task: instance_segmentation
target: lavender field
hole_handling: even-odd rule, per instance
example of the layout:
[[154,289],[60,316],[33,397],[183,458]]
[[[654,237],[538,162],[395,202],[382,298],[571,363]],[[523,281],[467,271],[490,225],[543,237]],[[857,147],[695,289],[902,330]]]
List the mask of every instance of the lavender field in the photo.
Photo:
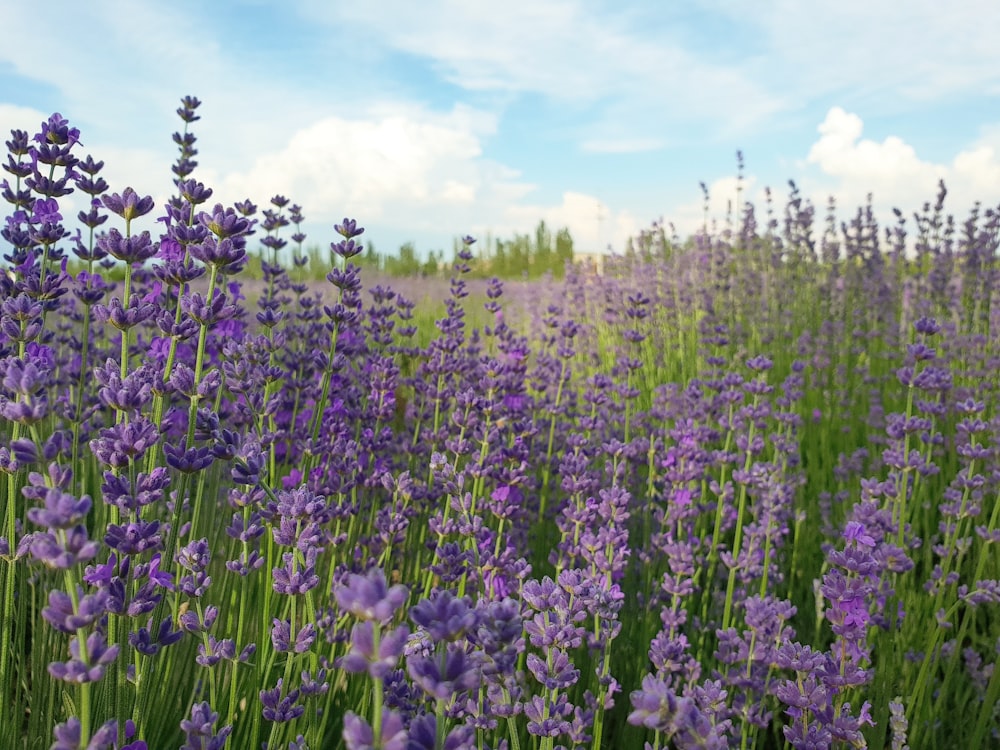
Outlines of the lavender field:
[[[366,278],[350,260],[363,251],[363,227],[351,219],[331,228],[331,267],[312,271],[323,283],[292,280],[307,263],[301,209],[279,195],[266,207],[217,205],[195,169],[197,99],[182,99],[174,198],[159,207],[137,187],[112,192],[72,124],[55,114],[35,133],[12,131],[6,145],[0,327],[0,747],[66,750],[371,749],[976,748],[1000,747],[1000,419],[996,404],[1000,378],[1000,207],[975,206],[954,220],[939,199],[880,228],[869,208],[816,211],[793,187],[785,205],[751,206],[685,240],[656,225],[600,274],[576,267],[563,280],[470,286],[463,278],[474,240],[458,255],[437,320],[421,312],[426,292],[410,280],[395,290]],[[240,271],[262,247],[264,281],[243,284]],[[88,207],[75,216],[65,207],[69,196]]]

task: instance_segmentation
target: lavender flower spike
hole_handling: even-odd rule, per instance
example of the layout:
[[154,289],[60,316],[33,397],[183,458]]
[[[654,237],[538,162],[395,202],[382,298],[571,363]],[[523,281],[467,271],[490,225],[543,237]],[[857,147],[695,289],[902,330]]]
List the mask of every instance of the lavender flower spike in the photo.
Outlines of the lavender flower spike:
[[150,212],[155,206],[152,196],[140,197],[133,188],[127,186],[121,194],[114,194],[102,197],[102,201],[109,210],[128,221],[142,216]]
[[185,734],[185,743],[180,750],[221,750],[232,730],[232,726],[225,726],[217,734],[214,730],[214,726],[218,718],[218,714],[212,711],[210,706],[206,701],[194,705],[191,710],[191,717],[181,721],[180,725]]
[[59,113],[53,113],[46,122],[41,123],[41,131],[34,136],[34,140],[41,144],[47,143],[57,145],[74,145],[79,143],[80,132],[78,128],[69,128],[69,121]]
[[388,588],[383,571],[378,568],[373,568],[365,576],[354,574],[349,575],[347,583],[336,587],[334,593],[339,607],[344,611],[353,614],[361,620],[373,620],[386,625],[406,600],[408,593],[408,588],[400,584]]
[[[348,750],[367,750],[375,747],[374,730],[364,719],[353,712],[349,710],[344,717],[343,737]],[[384,750],[403,750],[413,745],[407,743],[407,733],[404,728],[401,716],[396,711],[388,711],[383,716],[381,730],[382,740],[378,747]]]
[[[65,723],[59,724],[54,728],[53,733],[55,741],[49,750],[80,750],[86,738],[81,737],[82,729],[80,719],[71,716]],[[117,730],[117,723],[114,719],[103,724],[85,745],[86,750],[110,750],[116,738]],[[141,747],[145,748],[145,742]],[[133,750],[139,750],[138,746]]]

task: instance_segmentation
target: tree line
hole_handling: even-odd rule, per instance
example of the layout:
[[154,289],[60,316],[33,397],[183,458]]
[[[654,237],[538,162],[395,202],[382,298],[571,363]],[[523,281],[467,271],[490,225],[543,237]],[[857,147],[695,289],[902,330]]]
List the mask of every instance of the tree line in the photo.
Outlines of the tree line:
[[[555,278],[562,278],[567,264],[574,260],[574,242],[567,227],[553,233],[543,219],[532,234],[516,234],[510,239],[500,239],[488,234],[472,245],[473,258],[469,263],[472,277],[495,277],[511,279],[538,278],[550,274]],[[447,275],[462,246],[462,240],[455,238],[450,257],[441,249],[429,251],[425,257],[421,257],[413,242],[404,243],[395,254],[380,253],[371,242],[367,243],[365,252],[352,260],[355,264],[394,276],[435,275]]]

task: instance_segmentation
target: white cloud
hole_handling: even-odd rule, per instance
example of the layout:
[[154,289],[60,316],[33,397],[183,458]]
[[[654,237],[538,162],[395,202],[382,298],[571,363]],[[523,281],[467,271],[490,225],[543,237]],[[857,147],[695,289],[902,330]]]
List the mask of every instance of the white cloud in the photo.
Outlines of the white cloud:
[[818,128],[820,136],[810,149],[805,164],[816,166],[822,176],[811,179],[804,186],[815,201],[824,202],[826,195],[834,195],[841,208],[849,211],[865,203],[868,194],[872,194],[875,207],[884,219],[894,206],[909,214],[936,196],[938,181],[943,179],[949,192],[946,208],[961,220],[977,199],[995,207],[1000,201],[1000,140],[993,136],[993,142],[982,141],[960,151],[947,163],[935,163],[921,158],[913,147],[897,136],[887,136],[881,142],[863,137],[863,120],[857,115],[834,106]]
[[645,150],[659,146],[678,123],[698,123],[715,136],[753,125],[787,105],[784,95],[749,77],[740,66],[723,63],[710,54],[699,54],[683,46],[684,35],[679,25],[669,32],[648,30],[630,10],[574,0],[558,0],[542,3],[531,0],[507,0],[500,11],[496,5],[442,0],[415,3],[405,0],[370,3],[331,4],[317,0],[301,1],[302,14],[332,27],[352,26],[369,31],[379,45],[427,60],[444,79],[469,92],[511,96],[534,93],[569,107],[580,107],[587,121],[568,136],[581,141],[586,149],[612,152]]
[[[35,7],[25,3],[5,3],[0,11],[0,26],[6,29],[26,29],[26,33],[9,33],[0,50],[0,61],[6,62],[19,76],[42,85],[40,96],[49,87],[58,91],[67,117],[80,123],[99,123],[106,129],[140,128],[165,111],[172,111],[180,94],[173,87],[195,81],[209,85],[218,80],[223,66],[218,45],[210,30],[199,24],[197,16],[153,4],[100,0],[88,3],[85,13],[77,3],[54,0],[46,5],[46,12],[63,23],[42,29]],[[73,33],[64,33],[68,24]]]
[[992,200],[993,205],[1000,202],[1000,139],[996,139],[993,144],[980,145],[961,152],[955,157],[952,167],[955,180],[966,187],[974,195],[981,195]]
[[231,202],[248,196],[260,202],[279,192],[300,203],[309,219],[330,220],[349,215],[391,226],[438,227],[444,237],[463,229],[454,225],[479,210],[520,198],[532,188],[518,181],[517,172],[482,157],[481,138],[495,130],[492,116],[460,106],[444,114],[406,106],[379,106],[358,117],[327,117],[295,132],[282,147],[258,155],[247,170],[233,169],[217,176],[218,197]]
[[794,0],[761,0],[752,4],[733,0],[705,0],[701,5],[729,17],[760,45],[763,54],[741,61],[752,75],[779,81],[789,95],[814,101],[832,95],[849,95],[873,108],[894,109],[906,102],[925,102],[959,94],[1000,95],[1000,45],[996,45],[996,30],[1000,25],[1000,4],[976,0],[959,0],[944,6],[936,0],[844,0],[833,3],[805,3]]
[[281,149],[259,156],[248,170],[228,172],[208,181],[218,187],[216,197],[229,202],[249,196],[256,202],[266,202],[271,195],[281,192],[301,204],[308,220],[329,225],[346,215],[398,232],[421,233],[442,245],[462,234],[502,237],[531,232],[542,218],[554,231],[567,226],[578,247],[596,251],[610,243],[620,249],[628,236],[636,232],[640,223],[628,211],[611,211],[599,198],[570,191],[564,193],[560,203],[551,205],[529,199],[536,187],[523,181],[517,171],[483,157],[481,139],[493,132],[496,122],[491,116],[462,106],[443,114],[412,107],[376,107],[366,116],[353,119],[338,117],[326,118],[295,133]]
[[494,4],[440,0],[334,4],[316,0],[300,0],[302,15],[332,28],[356,28],[376,45],[428,61],[439,76],[468,92],[511,98],[531,93],[580,110],[582,118],[566,136],[586,150],[612,153],[652,149],[690,137],[694,126],[698,140],[734,141],[768,129],[792,129],[812,103],[837,96],[864,102],[867,110],[898,113],[954,95],[995,96],[1000,93],[1000,45],[996,44],[995,29],[1000,26],[1000,4],[959,0],[944,11],[938,1],[914,0],[902,8],[897,0],[850,0],[822,4],[783,0],[763,0],[754,4],[725,0],[648,7],[591,0],[507,0],[500,12]]
[[[375,4],[360,3],[333,5],[323,2],[304,2],[304,12],[332,25],[345,23],[378,28],[385,42],[396,49],[433,59],[446,79],[468,90],[535,91],[566,99],[591,99],[602,96],[618,83],[615,68],[603,66],[606,51],[618,45],[614,28],[596,29],[597,18],[590,18],[576,2],[561,0],[543,3],[520,0],[505,2],[501,13],[494,5],[451,1],[414,3],[401,0]],[[587,58],[588,64],[577,64]]]
[[0,103],[0,131],[5,141],[9,136],[9,131],[17,129],[25,131],[29,134],[29,138],[39,131],[41,123],[47,119],[51,113],[45,114],[35,109],[8,103]]

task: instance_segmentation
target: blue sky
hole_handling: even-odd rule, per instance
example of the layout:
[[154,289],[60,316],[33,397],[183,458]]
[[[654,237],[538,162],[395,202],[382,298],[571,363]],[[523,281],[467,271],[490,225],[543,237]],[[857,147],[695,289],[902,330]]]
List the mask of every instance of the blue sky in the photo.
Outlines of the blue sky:
[[41,119],[58,110],[81,130],[85,151],[107,162],[105,177],[116,191],[128,185],[162,200],[169,192],[179,98],[189,94],[202,98],[197,175],[226,203],[248,197],[261,204],[278,192],[303,206],[310,243],[329,243],[336,220],[355,216],[381,251],[413,240],[421,251],[450,247],[454,236],[530,232],[539,220],[570,228],[579,250],[622,249],[625,239],[661,217],[685,233],[701,225],[701,180],[710,185],[713,216],[724,218],[727,201],[735,199],[736,150],[744,151],[748,197],[759,198],[767,185],[783,203],[790,178],[821,208],[835,194],[846,219],[871,192],[882,216],[896,205],[909,214],[935,196],[939,177],[950,187],[947,208],[963,219],[974,201],[1000,205],[1000,3],[879,0],[636,1],[570,0],[375,0],[342,3],[338,0],[117,2],[49,0],[46,4],[0,3],[0,132],[19,127],[36,133]]

